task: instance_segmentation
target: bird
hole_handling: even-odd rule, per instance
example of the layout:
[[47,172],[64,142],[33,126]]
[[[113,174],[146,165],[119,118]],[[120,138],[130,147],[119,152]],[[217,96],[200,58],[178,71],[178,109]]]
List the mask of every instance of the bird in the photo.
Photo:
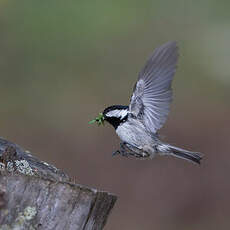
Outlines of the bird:
[[169,113],[172,100],[172,81],[176,71],[178,58],[179,54],[178,49],[177,42],[173,41],[170,41],[155,49],[143,68],[139,73],[137,81],[134,86],[129,105],[113,105],[106,108],[104,110],[98,117],[90,122],[88,123],[93,123],[95,122],[99,125],[104,124],[105,121],[112,125],[121,141],[120,145],[120,149],[114,152],[113,155],[121,154],[123,156],[133,156],[140,159],[151,159],[158,155],[163,156],[171,156],[183,159],[197,164],[201,164],[202,155],[198,152],[194,152],[183,149],[164,142],[161,139],[157,131],[163,126],[167,119]]

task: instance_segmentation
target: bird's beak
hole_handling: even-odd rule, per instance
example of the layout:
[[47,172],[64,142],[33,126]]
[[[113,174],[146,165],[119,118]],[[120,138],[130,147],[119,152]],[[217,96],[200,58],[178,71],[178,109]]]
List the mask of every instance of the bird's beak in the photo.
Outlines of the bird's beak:
[[105,116],[104,118],[103,113],[99,113],[98,117],[97,117],[89,122],[89,124],[92,124],[96,122],[98,125],[98,126],[103,125],[104,125]]

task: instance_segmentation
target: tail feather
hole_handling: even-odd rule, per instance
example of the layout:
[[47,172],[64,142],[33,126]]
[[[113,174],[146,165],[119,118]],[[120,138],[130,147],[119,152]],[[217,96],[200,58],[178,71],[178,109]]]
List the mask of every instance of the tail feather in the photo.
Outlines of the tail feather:
[[173,155],[179,158],[180,158],[190,161],[194,162],[198,164],[202,163],[200,162],[202,158],[200,154],[196,152],[192,152],[184,150],[181,150],[183,151],[176,149],[178,148],[171,148],[172,152]]
[[200,164],[202,159],[202,155],[200,153],[196,152],[192,152],[184,149],[169,145],[167,145],[167,153],[165,154],[170,155],[175,156],[175,157],[190,161],[190,162],[194,162],[195,163]]

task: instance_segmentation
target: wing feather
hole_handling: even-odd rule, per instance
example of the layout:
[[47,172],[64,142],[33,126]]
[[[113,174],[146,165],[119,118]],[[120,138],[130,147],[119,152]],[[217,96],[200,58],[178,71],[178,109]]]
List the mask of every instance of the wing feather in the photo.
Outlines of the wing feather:
[[135,116],[143,120],[145,125],[152,133],[156,133],[158,129],[162,127],[166,120],[170,109],[170,104],[172,101],[172,91],[171,86],[173,77],[176,70],[176,66],[178,57],[178,51],[177,47],[176,42],[169,42],[156,49],[152,55],[148,60],[145,66],[141,71],[138,76],[138,80],[135,85],[134,90],[129,107],[129,111]]

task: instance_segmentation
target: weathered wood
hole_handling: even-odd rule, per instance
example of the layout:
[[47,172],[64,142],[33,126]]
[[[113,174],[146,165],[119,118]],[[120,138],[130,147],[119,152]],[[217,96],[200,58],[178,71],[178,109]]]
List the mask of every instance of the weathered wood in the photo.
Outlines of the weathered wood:
[[0,218],[0,230],[11,229],[44,229],[49,230],[54,229],[61,230],[65,229],[76,230],[101,230],[105,224],[108,216],[116,200],[115,196],[106,192],[101,192],[94,189],[72,183],[66,174],[53,166],[39,160],[17,145],[0,138]]

